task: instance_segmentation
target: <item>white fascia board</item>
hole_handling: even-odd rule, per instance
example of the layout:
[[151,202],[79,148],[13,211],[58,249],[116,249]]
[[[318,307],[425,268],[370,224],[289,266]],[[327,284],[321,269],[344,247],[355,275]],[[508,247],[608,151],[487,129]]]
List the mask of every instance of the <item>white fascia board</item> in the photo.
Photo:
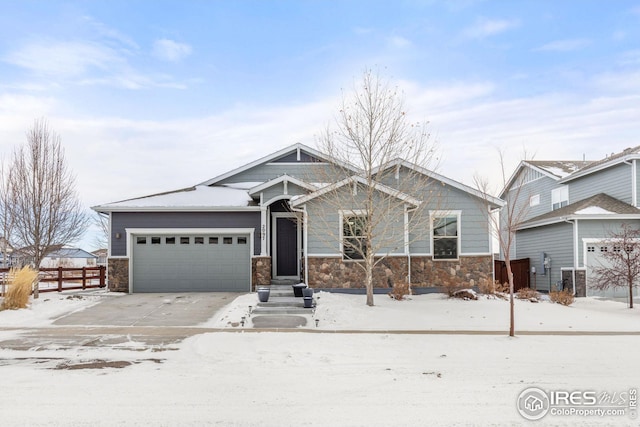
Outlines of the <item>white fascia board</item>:
[[329,163],[334,163],[354,171],[358,171],[354,166],[332,159],[325,154],[305,145],[300,143],[296,143],[271,154],[263,157],[245,165],[198,184],[208,186],[215,184],[223,180],[259,165],[268,163],[290,152],[298,150],[302,150]]
[[558,182],[563,183],[568,182],[578,178],[592,174],[616,165],[622,163],[626,163],[633,160],[640,160],[640,155],[636,153],[633,154],[631,154],[605,162],[597,166],[588,169],[582,172],[578,171],[565,177]]
[[[483,200],[487,200],[496,207],[503,207],[506,203],[499,198],[484,193],[474,188],[432,171],[402,159],[396,159],[387,166],[385,170],[399,165],[418,172],[435,180],[440,181],[450,186],[472,195]],[[377,168],[371,173],[376,174],[383,168]]]
[[179,207],[151,207],[119,206],[115,207],[103,206],[95,206],[90,208],[97,212],[107,213],[116,212],[247,212],[260,211],[260,206],[232,207],[191,206]]
[[568,215],[564,217],[558,217],[541,221],[538,221],[518,227],[517,230],[522,230],[540,227],[569,221],[580,220],[640,220],[640,214],[596,214],[592,215]]
[[512,174],[498,197],[504,198],[507,192],[511,190],[512,185],[522,169],[526,167],[534,170],[556,181],[561,181],[560,177],[557,176],[544,169],[534,165],[524,160],[523,159],[518,166]]
[[265,182],[250,189],[248,195],[252,196],[273,186],[286,181],[306,189],[310,191],[314,191],[318,188],[311,184],[291,176],[286,174],[269,181]]
[[[366,186],[368,184],[366,179],[358,175],[354,175],[338,182],[324,187],[314,192],[302,197],[297,198],[292,201],[292,206],[299,206],[304,204],[310,200],[323,195],[355,181]],[[400,200],[413,205],[414,206],[419,206],[422,202],[406,194],[380,183],[374,182],[372,187],[376,190],[397,198]]]

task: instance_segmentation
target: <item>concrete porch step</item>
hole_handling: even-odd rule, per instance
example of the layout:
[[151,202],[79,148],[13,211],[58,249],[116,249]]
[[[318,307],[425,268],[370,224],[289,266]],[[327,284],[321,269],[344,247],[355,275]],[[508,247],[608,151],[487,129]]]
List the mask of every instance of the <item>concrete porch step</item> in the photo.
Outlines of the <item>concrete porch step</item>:
[[313,310],[312,308],[297,307],[290,306],[286,307],[258,307],[252,311],[252,315],[286,315],[307,314],[311,314]]

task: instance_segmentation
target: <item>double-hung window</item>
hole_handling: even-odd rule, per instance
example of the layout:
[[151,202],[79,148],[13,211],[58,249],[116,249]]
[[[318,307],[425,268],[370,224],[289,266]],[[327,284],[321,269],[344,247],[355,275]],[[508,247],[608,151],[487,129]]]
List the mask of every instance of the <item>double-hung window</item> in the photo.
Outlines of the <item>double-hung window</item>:
[[552,210],[556,210],[568,205],[569,195],[568,186],[563,185],[558,188],[552,190]]
[[342,218],[342,249],[343,259],[360,260],[366,256],[368,249],[368,245],[366,239],[366,232],[367,218],[365,214],[347,213],[343,213]]
[[439,213],[437,212],[432,214],[432,235],[433,259],[439,260],[457,259],[459,251],[459,223],[460,217],[459,213],[451,212],[447,212]]

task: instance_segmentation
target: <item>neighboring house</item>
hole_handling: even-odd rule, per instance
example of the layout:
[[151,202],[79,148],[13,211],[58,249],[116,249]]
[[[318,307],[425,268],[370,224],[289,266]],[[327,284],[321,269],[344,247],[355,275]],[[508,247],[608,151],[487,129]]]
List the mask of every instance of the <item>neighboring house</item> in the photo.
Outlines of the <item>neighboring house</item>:
[[[204,291],[249,291],[260,285],[269,285],[272,279],[302,280],[316,288],[362,288],[364,275],[343,247],[343,239],[358,238],[353,236],[336,237],[329,241],[318,237],[327,223],[334,230],[342,230],[345,222],[354,219],[321,202],[329,190],[356,183],[364,185],[356,167],[340,164],[342,173],[330,182],[326,179],[338,164],[323,153],[301,144],[296,144],[190,188],[92,207],[96,211],[109,215],[109,288],[116,291],[139,292]],[[376,191],[393,195],[404,202],[393,219],[401,231],[412,208],[428,196],[430,205],[424,212],[432,217],[423,230],[424,239],[409,242],[407,233],[402,231],[397,246],[377,270],[375,287],[386,287],[409,279],[415,287],[431,287],[454,281],[468,287],[493,278],[492,242],[488,218],[482,207],[485,195],[458,182],[399,160],[394,165],[400,177],[404,168],[411,168],[430,177],[430,186],[423,188],[420,194],[403,194],[393,189],[393,182],[375,184]],[[502,205],[499,199],[489,197],[491,208]]]
[[91,252],[91,253],[97,257],[97,258],[96,262],[98,266],[106,266],[107,264],[108,253],[108,249],[104,248],[102,248]]
[[13,266],[13,258],[14,250],[10,243],[3,237],[0,237],[0,268],[8,268]]
[[572,289],[577,296],[590,296],[625,297],[625,289],[598,291],[589,286],[593,280],[592,268],[606,264],[600,254],[616,247],[604,241],[613,232],[619,232],[622,224],[626,223],[636,227],[640,225],[640,145],[609,156],[599,161],[522,161],[499,196],[512,205],[523,209],[526,214],[518,226],[511,254],[512,259],[529,258],[531,267],[530,284],[535,283],[538,290],[548,290],[554,286]]
[[41,268],[50,268],[65,267],[70,268],[93,267],[97,266],[97,256],[82,249],[76,248],[62,247],[51,252],[44,257],[40,265]]

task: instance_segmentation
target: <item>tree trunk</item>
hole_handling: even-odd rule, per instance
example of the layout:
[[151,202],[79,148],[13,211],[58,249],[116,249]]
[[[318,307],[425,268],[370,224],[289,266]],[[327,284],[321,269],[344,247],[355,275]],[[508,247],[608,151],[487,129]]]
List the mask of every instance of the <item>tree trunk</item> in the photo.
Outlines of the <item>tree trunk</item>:
[[367,297],[366,298],[366,304],[369,306],[374,306],[373,289],[373,257],[368,253],[366,258],[365,279],[365,284]]
[[629,308],[632,309],[633,309],[633,282],[629,283]]
[[510,260],[507,260],[506,263],[507,273],[509,282],[510,304],[510,322],[509,337],[515,337],[514,304],[514,283],[513,274],[511,269]]

